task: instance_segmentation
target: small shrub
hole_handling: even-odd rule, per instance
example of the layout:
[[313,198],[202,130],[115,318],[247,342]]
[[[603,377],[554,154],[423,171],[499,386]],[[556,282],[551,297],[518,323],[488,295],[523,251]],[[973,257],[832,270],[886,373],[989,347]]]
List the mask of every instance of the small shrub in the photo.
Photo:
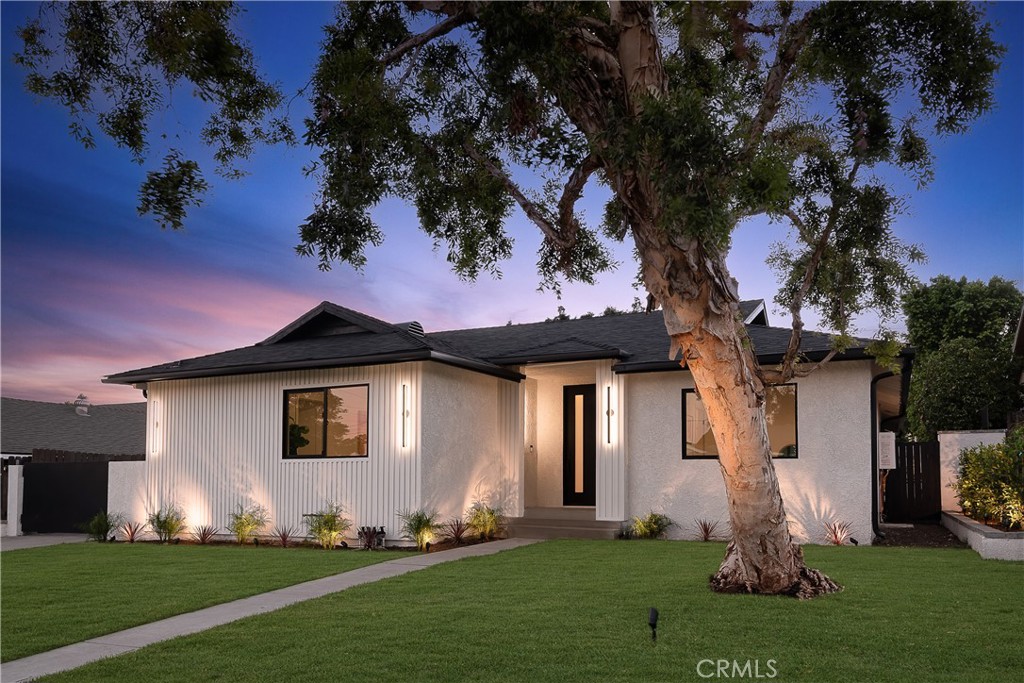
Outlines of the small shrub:
[[851,524],[847,522],[834,521],[822,523],[825,529],[827,543],[838,546],[843,545],[849,539],[851,532]]
[[291,526],[282,527],[280,526],[275,526],[272,534],[282,548],[287,548],[291,542],[296,533],[296,529]]
[[403,522],[401,530],[404,537],[414,539],[418,550],[422,551],[426,549],[426,545],[432,541],[439,526],[436,520],[437,516],[436,511],[428,511],[421,509],[413,511],[404,511],[397,513]]
[[89,520],[89,522],[79,526],[91,539],[100,542],[106,542],[114,536],[114,532],[123,524],[123,515],[116,513],[109,513],[105,511],[100,511]]
[[148,515],[148,524],[162,543],[167,543],[185,531],[186,527],[184,512],[175,504],[169,504]]
[[493,539],[504,532],[505,521],[500,508],[493,508],[482,502],[474,502],[467,512],[468,526],[478,533],[481,539]]
[[238,544],[244,544],[258,532],[263,530],[269,523],[270,519],[267,509],[259,505],[253,505],[246,508],[239,502],[236,511],[229,514],[230,521],[227,528],[236,538]]
[[465,537],[469,532],[469,526],[462,518],[452,518],[442,524],[440,528],[440,535],[444,540],[452,542],[456,545],[462,545],[465,541]]
[[212,540],[219,530],[215,527],[210,525],[203,525],[193,529],[192,534],[193,538],[197,544],[204,545],[209,544]]
[[701,518],[695,520],[695,527],[697,535],[697,540],[708,542],[717,539],[718,522],[716,521]]
[[324,508],[316,512],[304,515],[304,520],[309,534],[324,549],[334,548],[347,530],[351,527],[351,521],[343,517],[343,507],[329,501]]
[[1024,426],[1017,426],[1009,432],[1004,443],[965,449],[961,452],[957,477],[952,486],[957,494],[961,507],[968,516],[984,523],[995,522],[1009,529],[1020,529],[1024,523]]
[[634,538],[634,528],[632,522],[624,522],[620,527],[617,538],[624,540],[630,540]]
[[119,529],[126,542],[133,543],[140,538],[146,526],[144,523],[132,522],[125,522],[120,525]]
[[643,517],[635,517],[633,521],[633,531],[634,537],[642,539],[655,539],[663,537],[667,531],[674,523],[668,516],[658,513],[652,511]]

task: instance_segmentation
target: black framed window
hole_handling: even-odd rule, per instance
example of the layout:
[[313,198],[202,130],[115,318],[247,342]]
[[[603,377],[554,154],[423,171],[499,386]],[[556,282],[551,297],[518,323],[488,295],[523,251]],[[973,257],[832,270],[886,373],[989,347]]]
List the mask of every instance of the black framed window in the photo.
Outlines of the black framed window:
[[[796,458],[798,454],[797,441],[797,386],[793,384],[767,386],[765,407],[770,449],[774,458]],[[682,392],[682,412],[683,450],[682,454],[684,458],[717,458],[719,454],[718,448],[702,402],[695,390],[685,388]]]
[[368,450],[368,385],[348,385],[322,388],[288,390],[284,391],[284,458],[326,458],[367,457]]

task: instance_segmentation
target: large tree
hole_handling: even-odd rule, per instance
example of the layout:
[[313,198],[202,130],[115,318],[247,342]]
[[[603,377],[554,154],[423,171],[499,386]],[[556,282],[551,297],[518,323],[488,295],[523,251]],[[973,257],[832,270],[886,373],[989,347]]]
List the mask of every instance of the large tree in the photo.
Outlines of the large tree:
[[909,341],[916,353],[907,410],[908,431],[917,439],[933,439],[939,430],[976,429],[1007,426],[1007,415],[1021,407],[1024,397],[1019,380],[1023,360],[1014,357],[1011,347],[1024,300],[1024,296],[1011,281],[995,276],[987,282],[952,278],[941,275],[904,293],[903,304]]
[[[512,248],[504,223],[516,205],[540,231],[539,274],[547,287],[568,279],[587,282],[612,265],[603,238],[633,243],[643,284],[664,313],[671,355],[689,369],[705,404],[718,446],[734,536],[712,585],[715,590],[813,595],[838,589],[827,577],[807,567],[789,532],[764,426],[765,387],[814,369],[800,362],[801,310],[812,306],[836,332],[836,352],[842,348],[853,317],[871,307],[892,314],[909,279],[905,268],[921,251],[898,242],[890,230],[900,200],[870,169],[898,167],[925,183],[930,177],[929,131],[959,133],[991,106],[993,76],[1000,53],[978,5],[955,3],[439,2],[354,3],[339,8],[308,90],[313,109],[303,139],[320,157],[310,168],[320,186],[312,213],[300,228],[300,252],[317,258],[324,269],[339,261],[360,266],[366,246],[383,238],[370,210],[388,194],[416,205],[423,230],[448,249],[451,266],[465,278],[495,270]],[[139,157],[149,153],[147,121],[162,101],[162,82],[188,81],[215,108],[201,137],[213,147],[222,173],[232,176],[255,142],[289,141],[290,129],[273,115],[281,96],[258,77],[251,55],[230,28],[235,7],[227,4],[61,4],[21,30],[31,91],[63,101],[73,116],[72,131],[89,144],[89,120]],[[792,342],[778,367],[761,368],[738,315],[737,284],[725,266],[732,236],[741,220],[764,213],[788,227],[791,238],[771,255],[785,283],[777,300],[792,311]],[[178,150],[166,150],[163,168],[149,175],[139,207],[176,228],[206,187],[199,166]],[[610,194],[602,227],[586,225],[573,208],[589,182],[603,183]]]

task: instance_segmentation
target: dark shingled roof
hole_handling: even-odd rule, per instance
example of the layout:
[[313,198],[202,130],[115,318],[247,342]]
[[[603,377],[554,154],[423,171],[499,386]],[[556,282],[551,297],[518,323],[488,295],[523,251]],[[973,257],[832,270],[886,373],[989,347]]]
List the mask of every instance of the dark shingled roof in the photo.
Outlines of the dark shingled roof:
[[96,405],[88,407],[88,416],[77,415],[75,405],[17,399],[3,397],[0,402],[0,449],[5,454],[31,454],[33,449],[44,449],[118,455],[137,455],[145,453],[146,403]]
[[[679,369],[678,362],[668,359],[669,344],[661,311],[615,315],[568,320],[417,334],[406,325],[394,325],[325,301],[260,344],[224,352],[111,375],[103,381],[126,384],[167,379],[225,375],[290,369],[381,364],[417,360],[434,360],[509,379],[518,379],[522,376],[504,366],[576,360],[617,359],[617,372],[635,372]],[[767,327],[762,300],[741,302],[741,313],[747,322],[747,330],[762,363],[778,362],[789,341],[790,329]],[[829,335],[804,332],[802,352],[810,360],[820,359],[829,351]],[[869,340],[858,340],[841,358],[864,358],[864,346]]]

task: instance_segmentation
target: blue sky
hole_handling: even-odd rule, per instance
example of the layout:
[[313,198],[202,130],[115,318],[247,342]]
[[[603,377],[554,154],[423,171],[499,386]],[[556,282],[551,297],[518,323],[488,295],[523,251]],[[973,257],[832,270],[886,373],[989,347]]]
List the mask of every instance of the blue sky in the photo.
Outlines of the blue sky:
[[[625,309],[639,293],[631,288],[635,270],[627,247],[617,250],[623,265],[594,286],[568,285],[560,302],[552,293],[538,293],[535,260],[540,234],[517,212],[509,223],[517,247],[500,280],[460,281],[418,227],[414,210],[396,201],[385,201],[374,214],[387,231],[383,246],[371,249],[363,273],[342,265],[327,273],[318,272],[315,261],[294,255],[298,226],[310,211],[315,187],[299,170],[312,157],[305,147],[259,150],[243,182],[216,182],[203,207],[192,212],[186,231],[168,232],[136,214],[136,192],[147,168],[132,164],[127,153],[102,140],[96,150],[85,150],[68,136],[66,113],[51,102],[36,102],[22,90],[23,75],[10,59],[19,46],[14,31],[36,11],[36,4],[4,2],[0,4],[0,48],[3,54],[0,111],[0,358],[2,395],[62,402],[84,392],[97,403],[140,400],[137,390],[100,384],[106,374],[250,344],[263,339],[321,301],[330,300],[394,322],[417,319],[429,330],[535,321],[553,315],[560,304],[575,315],[613,305]],[[936,179],[921,192],[909,180],[896,185],[908,198],[908,213],[897,221],[896,230],[904,240],[923,245],[930,261],[915,271],[922,280],[940,274],[986,280],[996,274],[1022,284],[1024,272],[1024,3],[997,3],[988,7],[1000,41],[1010,48],[998,77],[996,110],[975,125],[969,135],[935,141]],[[259,3],[246,6],[239,30],[252,44],[264,74],[293,94],[306,82],[317,57],[322,25],[332,20],[332,3]],[[784,237],[784,228],[754,220],[737,230],[729,263],[744,298],[772,298],[777,283],[764,263],[770,243]],[[590,218],[600,217],[601,195],[589,190],[581,205]],[[159,115],[159,125],[190,124],[188,108]],[[300,96],[290,105],[299,127],[307,104]],[[781,311],[771,316],[775,324],[787,323]],[[175,93],[176,102],[188,100],[185,91]],[[861,334],[875,332],[867,320]]]

